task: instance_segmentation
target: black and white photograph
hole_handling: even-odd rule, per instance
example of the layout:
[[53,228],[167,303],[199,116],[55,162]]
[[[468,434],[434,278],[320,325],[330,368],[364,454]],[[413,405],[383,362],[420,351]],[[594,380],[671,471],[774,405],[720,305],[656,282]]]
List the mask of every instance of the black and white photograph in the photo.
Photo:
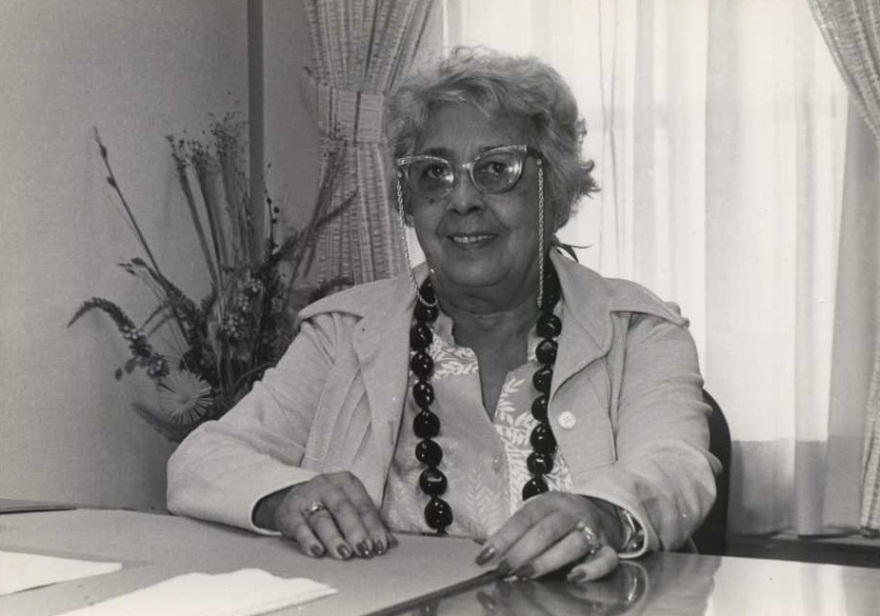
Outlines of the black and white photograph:
[[880,0],[0,0],[0,614],[11,616],[504,616],[647,615],[672,616],[877,616],[880,612]]

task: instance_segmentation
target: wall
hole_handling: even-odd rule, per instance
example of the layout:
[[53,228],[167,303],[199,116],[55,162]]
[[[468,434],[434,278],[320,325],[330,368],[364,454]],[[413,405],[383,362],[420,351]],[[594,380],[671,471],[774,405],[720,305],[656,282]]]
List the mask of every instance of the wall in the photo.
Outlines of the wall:
[[69,329],[65,326],[79,304],[94,295],[116,300],[138,321],[154,305],[152,296],[113,263],[139,255],[138,246],[113,201],[91,133],[98,126],[121,185],[166,273],[193,296],[204,294],[206,277],[163,136],[170,133],[199,135],[209,117],[235,108],[247,119],[247,4],[233,0],[88,0],[6,0],[0,30],[0,291],[0,496],[158,509],[164,505],[164,464],[172,448],[129,408],[131,400],[144,398],[131,383],[114,381],[113,372],[126,358],[126,348],[106,318],[91,314]]
[[306,226],[317,197],[319,179],[319,132],[303,102],[300,92],[300,74],[303,67],[312,64],[308,25],[303,2],[286,0],[263,0],[263,72],[264,94],[263,108],[264,130],[264,163],[267,167],[267,187],[271,195],[281,206],[285,223],[293,228]]

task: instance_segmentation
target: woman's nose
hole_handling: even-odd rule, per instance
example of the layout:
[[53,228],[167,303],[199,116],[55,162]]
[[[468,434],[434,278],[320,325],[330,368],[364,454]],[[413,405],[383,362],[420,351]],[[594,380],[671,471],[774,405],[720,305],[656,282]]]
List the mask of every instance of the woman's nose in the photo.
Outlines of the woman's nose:
[[465,213],[473,209],[479,208],[483,208],[483,195],[474,185],[468,173],[464,170],[460,170],[453,189],[448,198],[450,208],[460,213]]

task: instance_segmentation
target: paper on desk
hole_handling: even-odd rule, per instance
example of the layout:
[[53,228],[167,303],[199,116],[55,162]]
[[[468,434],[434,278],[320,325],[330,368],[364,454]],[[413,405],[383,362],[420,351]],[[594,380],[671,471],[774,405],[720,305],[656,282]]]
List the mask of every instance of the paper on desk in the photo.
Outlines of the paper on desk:
[[280,578],[260,569],[244,569],[230,573],[213,575],[204,573],[193,573],[181,575],[142,589],[87,607],[68,612],[63,616],[84,616],[153,615],[173,612],[177,616],[253,616],[299,604],[336,593],[332,587],[306,578]]
[[5,551],[0,551],[0,596],[36,587],[112,572],[121,569],[121,563],[111,562],[97,562]]

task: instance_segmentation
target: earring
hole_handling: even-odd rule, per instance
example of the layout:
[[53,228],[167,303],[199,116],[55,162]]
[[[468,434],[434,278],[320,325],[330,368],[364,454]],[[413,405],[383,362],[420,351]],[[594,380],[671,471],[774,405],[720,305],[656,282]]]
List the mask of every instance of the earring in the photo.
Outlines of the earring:
[[409,273],[418,301],[423,305],[430,308],[436,307],[439,301],[435,298],[432,302],[427,301],[421,294],[419,285],[415,277],[407,240],[403,199],[403,193],[402,184],[400,178],[400,172],[398,172],[396,179],[396,190],[398,213],[399,227],[406,260]]

